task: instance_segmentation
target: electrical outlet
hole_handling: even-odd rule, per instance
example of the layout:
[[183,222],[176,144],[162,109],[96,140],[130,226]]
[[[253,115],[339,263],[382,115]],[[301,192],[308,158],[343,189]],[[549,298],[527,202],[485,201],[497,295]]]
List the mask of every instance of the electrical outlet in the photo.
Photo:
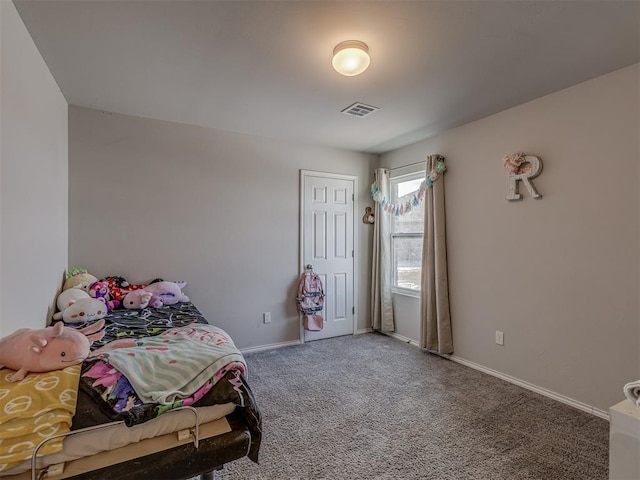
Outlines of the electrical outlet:
[[495,334],[495,343],[499,345],[504,345],[504,333],[500,331],[496,331]]
[[264,324],[271,323],[271,313],[269,312],[264,312],[263,315],[263,322]]

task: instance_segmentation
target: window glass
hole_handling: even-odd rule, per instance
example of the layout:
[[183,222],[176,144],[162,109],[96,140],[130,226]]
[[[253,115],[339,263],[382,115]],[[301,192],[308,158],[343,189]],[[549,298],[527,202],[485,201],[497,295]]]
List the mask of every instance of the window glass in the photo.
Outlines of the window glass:
[[[413,206],[411,212],[396,216],[391,213],[391,235],[394,288],[399,290],[406,289],[416,291],[420,291],[421,276],[422,248],[424,225],[424,202],[420,202],[418,206]],[[425,177],[425,172],[419,172],[414,174],[401,177],[391,180],[391,203],[404,206],[407,202],[411,203]]]
[[412,237],[396,237],[393,242],[395,265],[395,286],[401,288],[406,288],[414,290],[420,290],[421,280],[422,247],[423,241],[422,236],[418,237],[410,236]]
[[[413,207],[412,211],[402,216],[395,216],[392,223],[394,233],[423,233],[424,209],[424,204],[422,201],[417,207]],[[418,178],[396,183],[393,192],[394,200],[392,202],[398,205],[404,205],[407,201],[411,202],[414,196],[417,192],[423,179],[422,175]]]

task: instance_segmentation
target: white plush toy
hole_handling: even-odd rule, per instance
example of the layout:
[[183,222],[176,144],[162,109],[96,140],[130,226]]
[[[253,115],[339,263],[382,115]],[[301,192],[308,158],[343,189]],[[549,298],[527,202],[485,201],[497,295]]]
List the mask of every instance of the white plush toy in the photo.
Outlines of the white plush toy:
[[62,311],[54,314],[53,318],[56,320],[62,319],[66,323],[80,323],[104,318],[107,314],[107,307],[104,298],[94,299],[96,298],[87,297],[89,298],[80,298]]
[[64,291],[59,294],[56,301],[59,312],[63,312],[67,308],[77,301],[84,298],[91,298],[91,296],[83,289],[81,285],[77,286]]

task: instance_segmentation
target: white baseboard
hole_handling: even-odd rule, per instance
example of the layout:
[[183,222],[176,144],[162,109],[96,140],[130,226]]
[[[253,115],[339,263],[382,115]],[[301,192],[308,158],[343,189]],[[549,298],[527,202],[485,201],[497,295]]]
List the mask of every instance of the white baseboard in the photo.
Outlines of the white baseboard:
[[[446,355],[440,355],[455,362],[501,379],[565,404],[609,421],[609,413],[605,411],[563,395],[500,372],[454,355]],[[386,335],[418,347],[420,346],[416,341],[392,332],[384,332]]]
[[589,405],[558,393],[546,389],[511,376],[453,355],[443,355],[443,357],[448,358],[453,361],[488,374],[514,384],[542,395],[604,419],[608,421],[609,417],[608,412]]
[[408,343],[416,347],[420,347],[419,346],[418,342],[414,340],[396,333],[394,332],[383,332],[387,335],[392,337],[405,343]]
[[368,333],[372,333],[373,331],[373,329],[371,328],[367,328],[363,329],[359,329],[353,334],[356,335]]
[[240,349],[240,352],[244,354],[249,353],[259,352],[273,349],[286,347],[291,346],[300,345],[302,341],[298,340],[294,340],[294,341],[274,343],[275,344],[270,344]]

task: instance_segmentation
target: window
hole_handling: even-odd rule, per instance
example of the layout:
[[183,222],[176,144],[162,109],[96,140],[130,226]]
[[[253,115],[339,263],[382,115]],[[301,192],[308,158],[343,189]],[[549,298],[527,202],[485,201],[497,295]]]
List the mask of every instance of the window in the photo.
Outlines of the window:
[[[424,202],[420,202],[418,206],[414,206],[410,212],[401,216],[391,215],[391,244],[393,275],[393,291],[414,294],[420,290],[421,279],[422,249],[424,230]],[[421,184],[425,177],[425,171],[419,172],[390,179],[390,202],[397,205],[403,205],[412,200],[419,189]]]

